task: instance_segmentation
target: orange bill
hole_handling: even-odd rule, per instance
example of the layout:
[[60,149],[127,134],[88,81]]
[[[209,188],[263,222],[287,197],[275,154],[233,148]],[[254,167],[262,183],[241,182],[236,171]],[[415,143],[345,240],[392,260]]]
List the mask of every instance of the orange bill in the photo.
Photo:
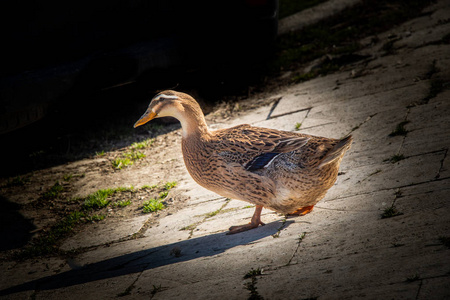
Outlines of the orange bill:
[[156,117],[157,117],[157,113],[154,112],[150,110],[147,110],[141,117],[134,125],[134,129],[135,128],[144,124],[150,121]]

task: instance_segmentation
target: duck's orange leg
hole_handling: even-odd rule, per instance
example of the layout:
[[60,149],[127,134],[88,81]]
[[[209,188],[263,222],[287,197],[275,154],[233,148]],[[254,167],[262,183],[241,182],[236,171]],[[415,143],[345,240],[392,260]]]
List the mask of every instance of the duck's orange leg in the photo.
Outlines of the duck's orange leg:
[[235,226],[230,227],[228,232],[227,235],[233,234],[249,230],[255,228],[256,228],[260,225],[265,225],[260,219],[263,206],[261,205],[256,205],[255,211],[253,215],[250,223],[245,225]]
[[287,215],[296,216],[304,215],[308,213],[309,213],[313,210],[314,206],[315,205],[310,205],[312,206],[308,206],[300,208],[293,212]]

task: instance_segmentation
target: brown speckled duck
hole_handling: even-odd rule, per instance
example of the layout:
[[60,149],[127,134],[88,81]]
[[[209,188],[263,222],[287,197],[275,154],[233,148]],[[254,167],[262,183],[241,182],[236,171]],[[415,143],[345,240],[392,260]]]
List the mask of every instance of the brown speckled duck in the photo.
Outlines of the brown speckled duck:
[[246,124],[214,131],[209,130],[200,106],[192,97],[184,93],[168,90],[155,95],[143,116],[135,123],[134,128],[158,117],[170,116],[180,120],[182,127],[182,150],[185,164],[190,174],[198,184],[225,197],[246,201],[257,205],[250,224],[230,227],[230,233],[239,233],[265,224],[259,219],[263,207],[285,214],[302,215],[310,212],[315,204],[324,197],[328,189],[333,186],[337,178],[339,165],[345,153],[349,149],[352,142],[352,136],[340,140],[278,130],[256,127]]

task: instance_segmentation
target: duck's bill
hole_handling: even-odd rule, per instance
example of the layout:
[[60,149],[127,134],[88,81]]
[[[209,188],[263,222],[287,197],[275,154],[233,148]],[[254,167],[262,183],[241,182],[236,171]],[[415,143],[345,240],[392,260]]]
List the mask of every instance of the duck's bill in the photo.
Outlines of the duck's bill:
[[150,121],[156,117],[157,117],[157,113],[156,113],[152,111],[146,111],[141,117],[134,125],[134,129],[135,128],[144,124]]

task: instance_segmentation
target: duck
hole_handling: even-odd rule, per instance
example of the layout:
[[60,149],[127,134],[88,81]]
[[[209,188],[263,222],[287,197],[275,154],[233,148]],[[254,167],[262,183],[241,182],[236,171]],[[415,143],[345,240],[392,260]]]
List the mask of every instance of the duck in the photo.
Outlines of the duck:
[[165,90],[153,97],[147,109],[134,125],[135,128],[159,117],[174,117],[181,123],[182,131],[181,147],[185,165],[190,175],[199,185],[224,197],[250,202],[255,205],[255,211],[249,223],[230,227],[228,234],[234,234],[256,228],[264,224],[260,218],[263,207],[289,216],[300,216],[311,212],[316,204],[325,197],[326,192],[336,183],[340,164],[346,151],[350,149],[353,139],[351,135],[338,139],[315,136],[296,132],[283,131],[244,124],[225,129],[209,130],[202,109],[196,100],[188,94],[172,90]]

